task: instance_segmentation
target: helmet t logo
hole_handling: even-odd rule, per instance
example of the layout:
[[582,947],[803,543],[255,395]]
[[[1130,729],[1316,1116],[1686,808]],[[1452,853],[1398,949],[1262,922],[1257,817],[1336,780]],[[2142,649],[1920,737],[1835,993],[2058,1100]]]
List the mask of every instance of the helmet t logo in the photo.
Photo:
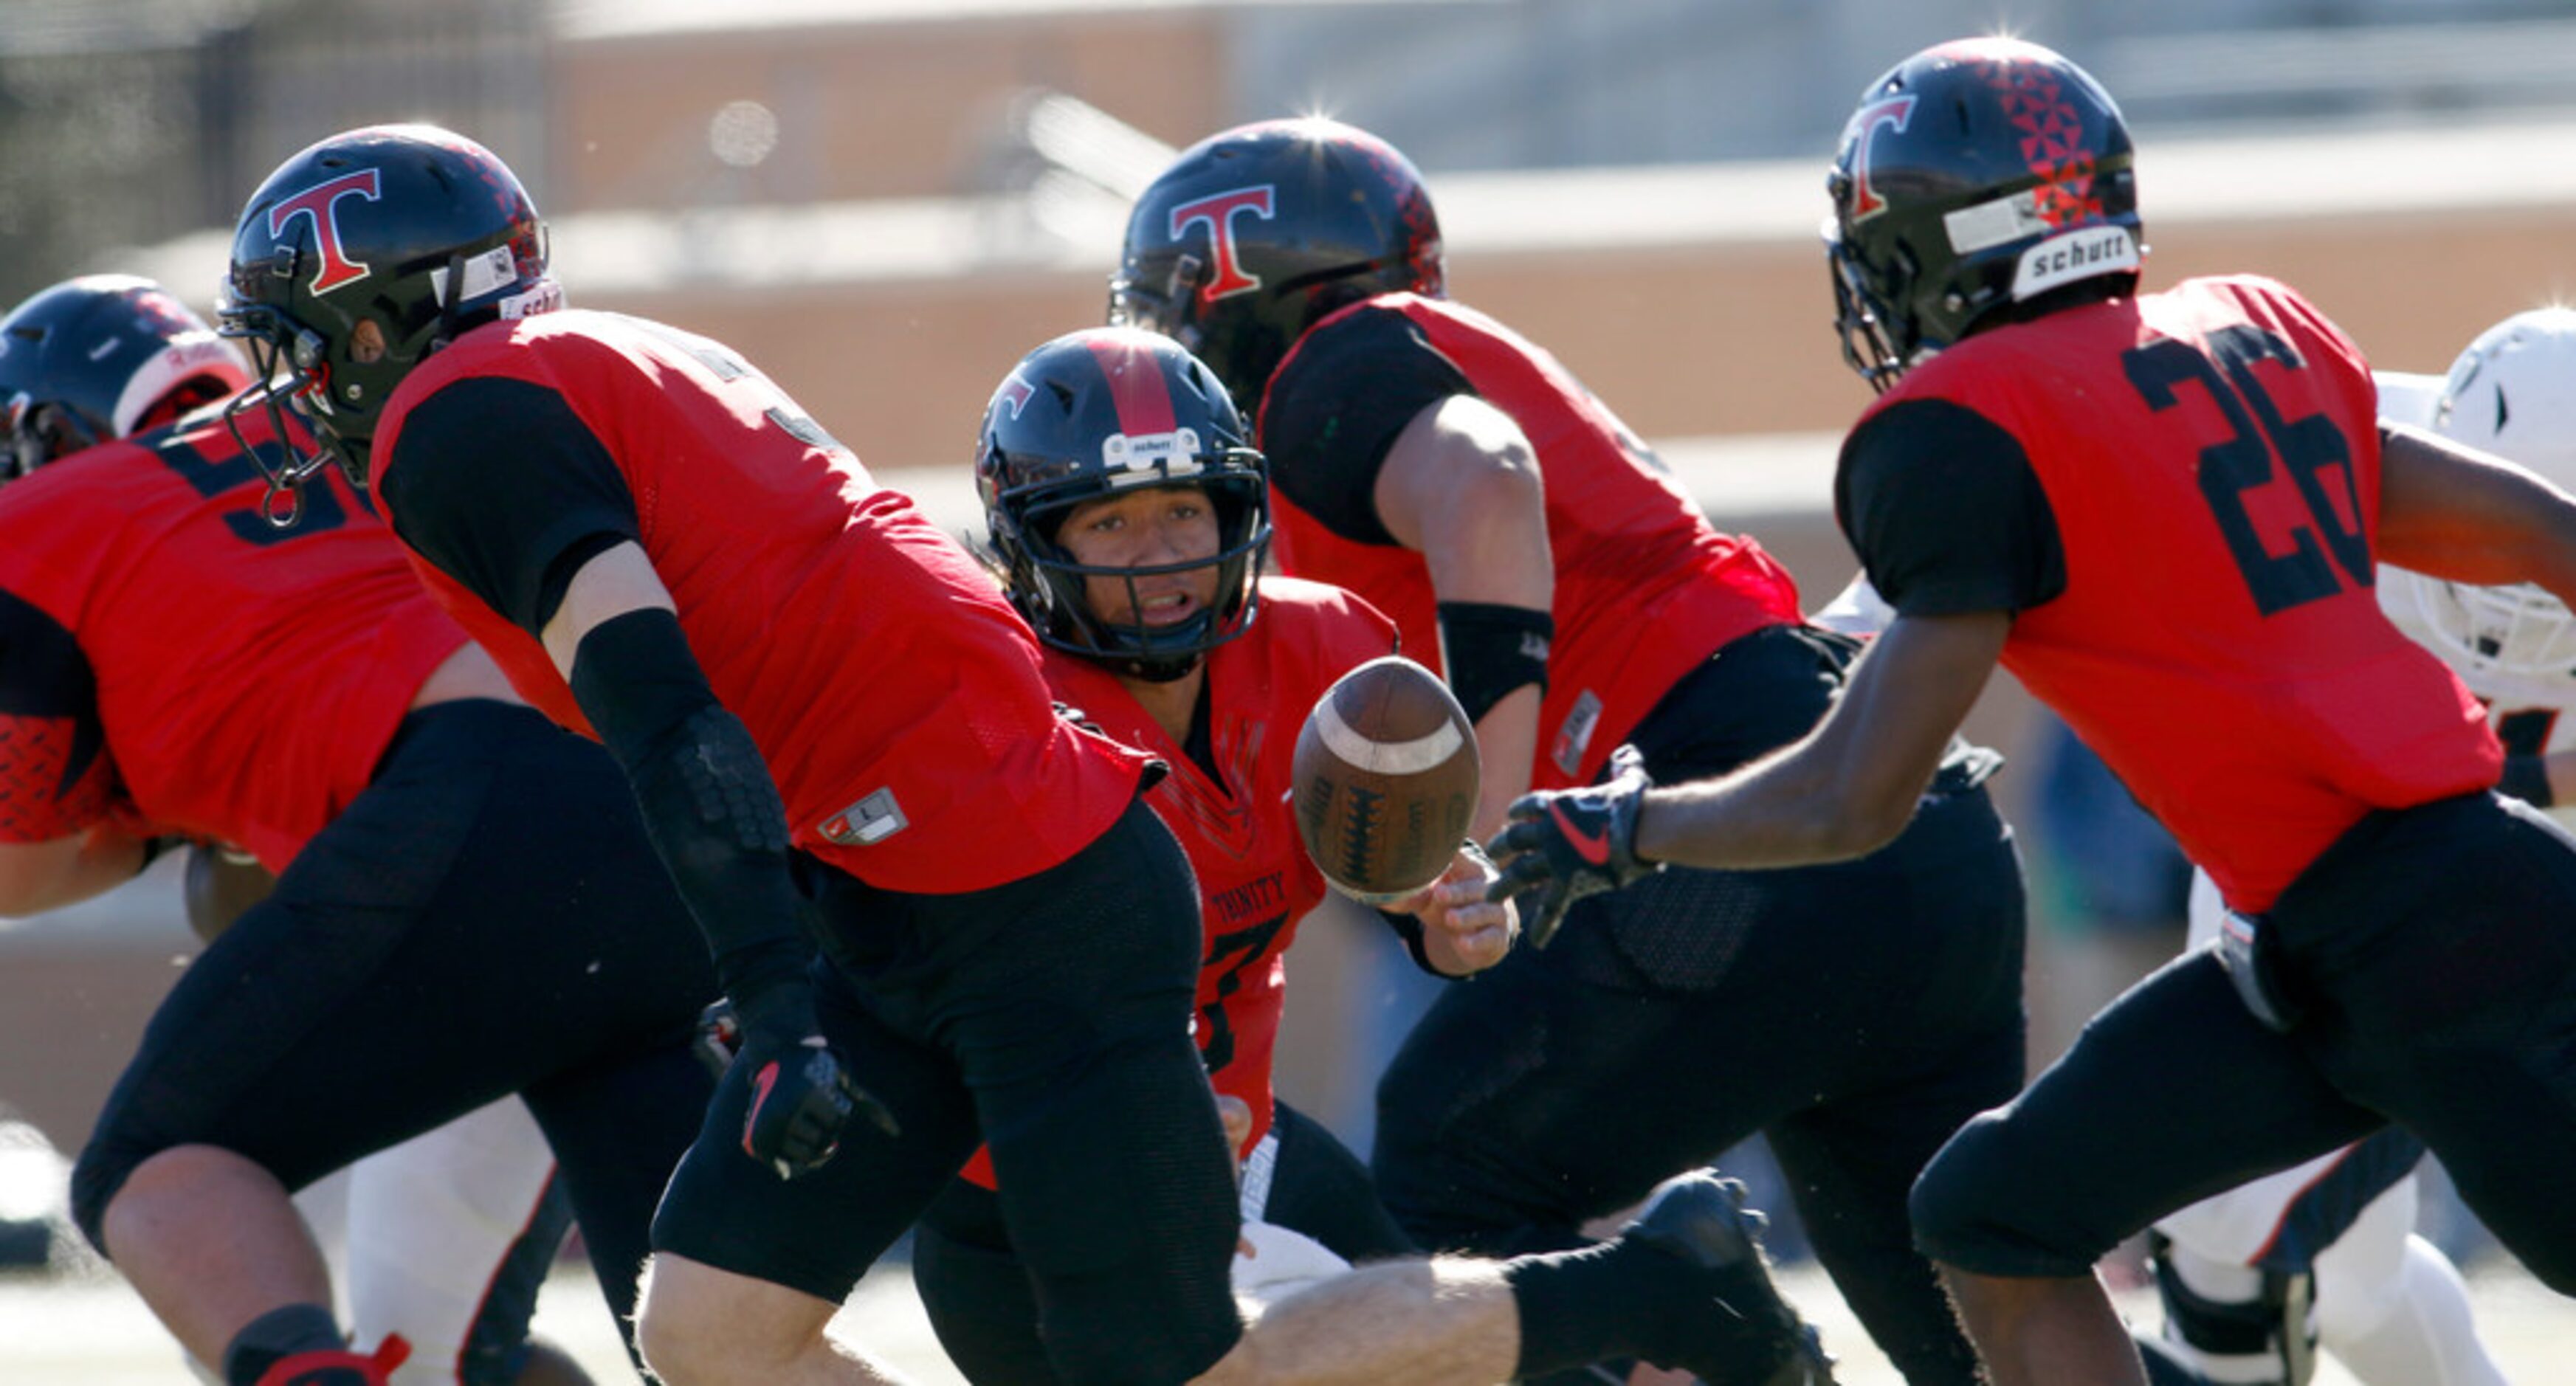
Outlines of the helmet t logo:
[[336,222],[336,201],[354,193],[372,201],[380,200],[379,171],[370,167],[339,176],[278,202],[268,210],[267,227],[272,238],[282,237],[287,225],[300,215],[311,215],[316,229],[316,250],[322,265],[311,288],[318,295],[366,277],[370,271],[365,263],[352,261],[344,252]]
[[1270,184],[1231,190],[1174,206],[1169,213],[1168,236],[1178,242],[1192,223],[1205,222],[1210,226],[1215,274],[1200,290],[1201,300],[1207,302],[1259,288],[1262,281],[1239,266],[1233,228],[1233,215],[1247,209],[1268,220],[1274,216],[1274,188]]
[[1887,204],[1873,189],[1870,168],[1870,142],[1877,129],[1884,126],[1902,134],[1906,129],[1917,98],[1911,94],[1903,94],[1865,105],[1852,118],[1847,136],[1854,142],[1852,157],[1852,204],[1848,220],[1856,222],[1883,212]]
[[997,393],[1007,401],[1011,417],[1015,420],[1019,418],[1028,402],[1034,396],[1034,387],[1015,372],[1004,380]]

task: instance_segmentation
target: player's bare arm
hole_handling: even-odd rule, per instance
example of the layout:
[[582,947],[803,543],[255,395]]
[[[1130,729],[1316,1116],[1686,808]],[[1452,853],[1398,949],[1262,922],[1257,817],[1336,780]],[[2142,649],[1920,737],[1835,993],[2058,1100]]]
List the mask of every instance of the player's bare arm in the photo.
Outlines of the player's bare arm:
[[[1474,395],[1452,395],[1418,413],[1390,446],[1372,492],[1379,519],[1399,542],[1423,554],[1434,590],[1442,603],[1475,603],[1547,612],[1553,603],[1554,575],[1546,526],[1545,497],[1536,453],[1513,419]],[[1481,838],[1500,826],[1504,808],[1526,789],[1537,746],[1541,690],[1532,684],[1506,694],[1475,723],[1486,773],[1472,830]]]
[[1622,747],[1604,784],[1526,795],[1510,806],[1510,825],[1488,844],[1502,872],[1489,894],[1533,899],[1527,924],[1542,947],[1573,902],[1601,890],[1617,889],[1668,864],[1723,870],[1797,866],[1856,858],[1884,846],[1902,832],[1936,773],[1953,736],[1987,681],[2012,627],[2011,614],[1999,611],[1931,617],[1901,615],[1854,666],[1842,698],[1807,737],[1723,778],[1660,788],[1651,785],[1634,747]]
[[102,822],[80,832],[43,841],[0,843],[0,917],[25,917],[88,899],[136,877],[148,860],[149,839],[128,833],[111,822]]
[[2410,426],[2382,423],[2381,560],[2438,577],[2482,585],[2534,582],[2576,607],[2576,499],[2525,468]]
[[1901,832],[1944,757],[1950,739],[1982,691],[2012,627],[2009,613],[1990,612],[1938,617],[1900,616],[1855,665],[1850,684],[1835,707],[1805,739],[1725,779],[1649,791],[1636,827],[1635,849],[1642,859],[1721,869],[1793,866],[1856,857],[1881,847]]
[[541,640],[560,673],[569,680],[582,638],[599,625],[630,612],[649,609],[676,611],[674,602],[641,547],[629,541],[599,553],[577,569],[554,616],[542,627]]

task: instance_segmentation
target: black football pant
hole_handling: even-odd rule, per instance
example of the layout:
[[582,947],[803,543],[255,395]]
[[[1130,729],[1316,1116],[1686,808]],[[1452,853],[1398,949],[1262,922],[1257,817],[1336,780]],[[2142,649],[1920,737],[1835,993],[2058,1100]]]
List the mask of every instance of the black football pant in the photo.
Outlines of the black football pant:
[[2369,815],[2299,876],[2263,920],[2283,994],[2303,1015],[2283,1034],[2255,1020],[2212,950],[2187,953],[2134,987],[2089,1023],[2075,1047],[2008,1107],[1964,1128],[1925,1174],[1915,1200],[1924,1248],[1941,1261],[1989,1276],[2079,1276],[2123,1237],[2196,1200],[2372,1133],[2392,1120],[2415,1132],[2442,1160],[2469,1206],[2534,1273],[2562,1294],[2576,1294],[2576,1005],[2576,842],[2535,809],[2486,793]]
[[[1026,1267],[1014,1250],[994,1192],[959,1179],[942,1192],[915,1229],[913,1281],[944,1351],[974,1386],[1058,1386],[1062,1379],[1048,1359],[1037,1332],[1038,1310]],[[1414,1247],[1377,1202],[1365,1166],[1325,1128],[1280,1103],[1271,1128],[1279,1140],[1270,1188],[1260,1212],[1264,1220],[1303,1233],[1355,1264],[1409,1254]],[[1095,1206],[1088,1215],[1106,1220],[1128,1216],[1124,1209]]]
[[237,1152],[269,1170],[290,1190],[514,1092],[522,1096],[552,1145],[604,1291],[621,1321],[630,1318],[650,1220],[664,1182],[694,1136],[712,1084],[691,1050],[697,1016],[716,990],[705,946],[648,842],[622,773],[602,749],[523,707],[472,699],[410,713],[365,790],[287,866],[275,889],[183,971],[113,1092],[73,1175],[74,1214],[94,1243],[107,1205],[142,1161],[173,1146],[204,1143]]
[[[1972,1382],[1975,1362],[1925,1259],[1913,1248],[1905,1200],[1918,1171],[1966,1119],[2013,1096],[2024,1077],[2023,888],[2009,832],[1964,769],[1949,769],[1896,843],[1856,862],[1795,870],[1735,873],[1669,870],[1628,889],[1580,901],[1547,951],[1519,950],[1494,969],[1445,993],[1408,1039],[1380,1085],[1374,1173],[1388,1209],[1424,1245],[1504,1256],[1580,1244],[1582,1222],[1633,1204],[1658,1183],[1761,1131],[1780,1160],[1819,1258],[1874,1339],[1912,1383]],[[1829,704],[1849,655],[1848,642],[1782,627],[1737,641],[1668,696],[1635,737],[1660,782],[1719,773],[1805,732]]]
[[1099,839],[1061,864],[996,888],[950,896],[876,889],[825,866],[810,878],[830,957],[816,969],[819,1021],[857,1080],[887,1105],[902,1127],[892,1139],[856,1122],[828,1165],[785,1182],[740,1149],[751,1079],[738,1064],[719,1084],[700,1137],[681,1163],[653,1227],[654,1248],[836,1302],[941,1192],[982,1140],[1001,1181],[1001,1211],[1031,1277],[1047,1359],[1067,1382],[1147,1386],[1188,1381],[1221,1358],[1242,1333],[1226,1273],[1238,1227],[1231,1160],[1191,1028],[1201,945],[1197,887],[1179,844],[1140,799]]

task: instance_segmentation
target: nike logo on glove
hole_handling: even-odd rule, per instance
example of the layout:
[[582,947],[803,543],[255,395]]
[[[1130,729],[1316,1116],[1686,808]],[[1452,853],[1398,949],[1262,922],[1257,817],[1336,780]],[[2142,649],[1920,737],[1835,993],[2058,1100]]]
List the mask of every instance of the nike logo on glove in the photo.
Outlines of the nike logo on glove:
[[1586,863],[1595,866],[1606,865],[1610,852],[1607,826],[1589,834],[1582,832],[1566,814],[1560,803],[1552,802],[1547,807],[1559,832]]

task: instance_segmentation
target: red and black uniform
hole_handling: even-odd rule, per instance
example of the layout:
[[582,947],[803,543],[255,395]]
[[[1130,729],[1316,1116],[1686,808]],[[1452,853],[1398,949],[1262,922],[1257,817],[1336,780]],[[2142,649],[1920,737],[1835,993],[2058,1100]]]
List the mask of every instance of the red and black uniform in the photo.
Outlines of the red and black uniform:
[[277,872],[362,791],[424,678],[466,640],[421,592],[385,529],[339,485],[316,488],[303,526],[280,532],[251,510],[259,475],[215,417],[83,453],[77,465],[47,466],[0,492],[0,624],[11,657],[0,673],[8,735],[0,739],[0,782],[10,786],[0,839],[25,842],[67,837],[120,810],[162,830],[229,842]]
[[1224,1282],[1232,1235],[1231,1179],[1187,1024],[1198,932],[1186,860],[1136,797],[1150,760],[1055,715],[1033,635],[966,552],[836,445],[764,378],[716,343],[639,319],[573,310],[470,332],[404,380],[374,441],[390,517],[435,592],[531,699],[569,727],[587,727],[580,707],[536,639],[584,562],[621,543],[639,544],[672,597],[685,641],[718,701],[747,728],[780,791],[832,966],[816,977],[825,1032],[903,1125],[901,1141],[851,1139],[823,1169],[786,1184],[739,1148],[748,1075],[729,1075],[656,1223],[657,1247],[838,1299],[984,1139],[1002,1170],[1006,1210],[1036,1276],[1058,1287],[1056,1341],[1070,1376],[1137,1366],[1120,1345],[1137,1319],[1157,1323],[1183,1377],[1215,1360],[1240,1332]]
[[2393,1116],[2424,1134],[2507,1241],[2561,1285],[2576,1273],[2560,1178],[2518,1184],[2542,1150],[2576,1139],[2576,1073],[2519,1058],[2521,1036],[2576,1033],[2576,938],[2565,922],[2576,895],[2576,858],[2538,818],[2489,794],[2502,758],[2477,702],[2438,659],[2388,625],[2373,594],[2381,466],[2374,386],[2359,348],[2292,291],[2264,279],[2192,280],[2160,294],[2080,305],[1976,335],[1913,370],[1860,421],[1842,452],[1837,511],[1880,592],[1903,616],[2013,612],[2004,663],[2062,715],[2215,878],[2234,910],[2262,918],[2254,958],[2290,1026],[2276,1033],[2238,1002],[2216,954],[2190,954],[2097,1017],[2074,1052],[2009,1110],[1971,1125],[1927,1175],[1920,1199],[1926,1243],[1945,1259],[1990,1275],[2078,1274],[2121,1236],[2198,1197],[2368,1134]]
[[[1313,1237],[1349,1260],[1378,1259],[1412,1249],[1373,1198],[1364,1169],[1325,1128],[1273,1101],[1272,1064],[1285,995],[1285,957],[1300,921],[1323,902],[1327,887],[1299,840],[1288,793],[1293,748],[1306,714],[1340,675],[1397,647],[1393,626],[1365,602],[1333,588],[1286,578],[1263,578],[1255,617],[1243,635],[1208,652],[1199,709],[1186,745],[1175,741],[1106,666],[1075,654],[1049,650],[1046,671],[1057,696],[1118,741],[1156,753],[1174,768],[1148,795],[1148,802],[1179,839],[1198,879],[1205,948],[1198,980],[1197,1039],[1214,1088],[1248,1103],[1255,1123],[1245,1149],[1257,1149],[1279,1124],[1271,1176],[1256,1207],[1248,1187],[1245,1211]],[[916,1233],[914,1280],[943,1344],[973,1381],[1047,1380],[1036,1353],[1034,1303],[993,1201],[990,1159],[981,1152],[964,1173],[978,1188],[953,1188],[933,1204]]]
[[[702,945],[655,865],[612,763],[524,708],[481,699],[410,710],[425,679],[467,640],[420,590],[393,535],[336,475],[307,489],[301,525],[279,531],[259,514],[266,483],[217,416],[206,414],[52,463],[0,492],[0,782],[11,787],[0,837],[25,843],[65,837],[116,813],[135,825],[243,845],[280,875],[278,886],[184,972],[117,1087],[74,1176],[76,1212],[89,1233],[136,1164],[175,1144],[216,1143],[258,1161],[291,1188],[513,1091],[523,1093],[557,1150],[589,1235],[640,1252],[659,1184],[694,1126],[665,1114],[707,1093],[687,1054],[687,1025],[714,990]],[[632,1310],[632,1275],[603,1278],[613,1305]],[[510,1033],[506,1045],[459,1043],[473,1032]]]
[[1261,438],[1274,467],[1278,556],[1284,569],[1362,592],[1394,617],[1416,659],[1441,669],[1434,594],[1424,557],[1397,544],[1375,514],[1370,487],[1388,448],[1418,409],[1450,394],[1476,394],[1514,418],[1542,459],[1550,547],[1556,573],[1553,646],[1533,788],[1585,785],[1674,684],[1730,641],[1761,628],[1799,620],[1795,582],[1752,538],[1718,533],[1644,445],[1552,357],[1493,320],[1461,305],[1400,293],[1346,308],[1302,336],[1275,375],[1260,415]]
[[[1906,836],[1863,862],[1772,873],[1674,872],[1578,903],[1546,952],[1524,951],[1440,1000],[1398,1054],[1380,1087],[1375,1172],[1386,1203],[1419,1241],[1507,1254],[1576,1244],[1582,1222],[1640,1199],[1656,1182],[1763,1131],[1799,1190],[1820,1255],[1875,1336],[1913,1381],[1971,1380],[1974,1360],[1906,1227],[1906,1188],[1956,1124],[2017,1090],[2022,1076],[2022,892],[2007,833],[1978,785],[1992,760],[1963,746]],[[1423,555],[1400,547],[1374,509],[1374,484],[1395,439],[1426,407],[1468,393],[1512,416],[1539,459],[1555,574],[1554,635],[1533,786],[1590,783],[1619,743],[1637,743],[1659,782],[1718,775],[1807,733],[1836,697],[1854,647],[1801,621],[1793,581],[1753,540],[1717,532],[1634,434],[1548,354],[1473,309],[1396,293],[1347,308],[1304,334],[1267,385],[1260,438],[1273,470],[1282,563],[1293,573],[1346,586],[1393,614],[1415,652],[1438,650],[1434,597]]]

